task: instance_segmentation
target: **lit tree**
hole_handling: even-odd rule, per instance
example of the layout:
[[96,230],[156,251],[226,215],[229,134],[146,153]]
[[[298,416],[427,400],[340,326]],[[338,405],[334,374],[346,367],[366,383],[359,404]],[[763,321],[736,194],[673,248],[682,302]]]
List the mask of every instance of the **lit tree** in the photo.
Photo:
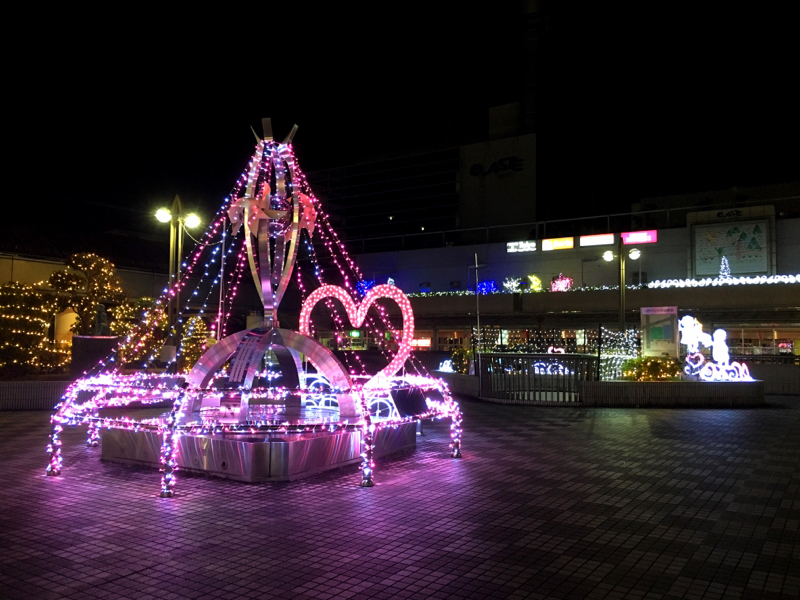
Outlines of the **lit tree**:
[[182,370],[188,372],[200,358],[207,348],[208,336],[208,329],[202,318],[198,316],[194,316],[189,319],[187,323],[186,331],[183,337],[180,350],[182,363]]
[[60,302],[72,308],[79,316],[73,327],[73,332],[79,335],[91,335],[98,306],[104,302],[118,302],[124,297],[119,279],[115,274],[114,264],[92,253],[79,253],[71,256],[66,263],[67,269],[53,273],[49,280],[50,286],[58,292]]
[[512,293],[517,293],[522,291],[520,286],[521,282],[521,279],[517,277],[510,277],[506,277],[503,283],[503,287],[507,292]]
[[720,266],[719,279],[727,279],[731,278],[731,271],[728,260],[725,256],[722,256]]
[[64,366],[69,358],[68,354],[46,339],[48,329],[55,312],[55,303],[51,295],[44,294],[30,286],[16,282],[10,282],[0,287],[0,368],[6,371],[14,371],[20,373],[34,369],[41,370],[53,370]]

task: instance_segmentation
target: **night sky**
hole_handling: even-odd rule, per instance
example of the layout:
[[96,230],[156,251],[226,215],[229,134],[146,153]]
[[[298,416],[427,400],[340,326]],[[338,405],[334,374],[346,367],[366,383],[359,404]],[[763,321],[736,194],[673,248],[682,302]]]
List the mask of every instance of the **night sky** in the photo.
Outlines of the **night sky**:
[[[485,133],[489,106],[521,100],[526,51],[519,3],[488,3],[479,10],[447,14],[394,7],[393,15],[333,12],[287,16],[271,22],[266,13],[225,31],[175,21],[128,23],[124,30],[76,24],[80,15],[69,14],[70,25],[53,20],[36,26],[35,44],[16,48],[6,74],[11,107],[5,109],[7,161],[2,184],[10,222],[23,218],[42,227],[123,228],[157,233],[151,214],[178,192],[188,208],[212,215],[247,163],[262,116],[272,116],[276,138],[282,139],[297,122],[296,153],[305,172],[478,140]],[[641,197],[799,180],[798,123],[795,84],[798,52],[789,28],[794,20],[782,14],[696,12],[691,6],[663,5],[628,13],[611,5],[569,9],[561,3],[543,3],[544,23],[538,60],[538,217],[549,218],[623,211]]]

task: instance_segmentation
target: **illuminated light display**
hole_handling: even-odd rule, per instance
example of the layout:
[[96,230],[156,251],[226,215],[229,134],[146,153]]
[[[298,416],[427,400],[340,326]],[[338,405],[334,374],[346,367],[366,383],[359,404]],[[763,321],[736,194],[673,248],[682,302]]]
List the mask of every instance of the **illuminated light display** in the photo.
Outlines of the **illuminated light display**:
[[564,237],[560,238],[542,239],[542,251],[548,251],[574,248],[574,237]]
[[537,250],[537,245],[535,241],[520,241],[516,242],[507,242],[506,253],[514,253],[533,252]]
[[719,279],[729,279],[731,276],[731,269],[727,257],[722,256],[720,264]]
[[9,282],[0,287],[0,368],[4,371],[24,371],[33,367],[39,371],[56,370],[66,365],[70,358],[69,348],[64,344],[47,341],[47,332],[52,318],[56,311],[55,301],[32,287],[21,283]]
[[646,231],[627,232],[621,233],[622,240],[624,245],[638,244],[653,243],[657,243],[657,230],[644,230]]
[[478,283],[477,290],[479,294],[484,295],[498,293],[499,291],[494,280],[487,280]]
[[542,281],[537,275],[533,274],[528,275],[529,285],[529,292],[539,292],[543,291]]
[[[52,418],[47,475],[62,474],[61,435],[65,426],[87,425],[89,446],[97,445],[102,428],[157,433],[161,438],[161,498],[174,496],[179,461],[181,436],[279,433],[283,436],[308,433],[332,435],[358,432],[361,442],[361,487],[373,486],[375,444],[381,429],[406,426],[422,419],[450,418],[451,457],[461,457],[462,416],[445,383],[429,375],[410,354],[414,341],[414,319],[409,300],[392,282],[382,285],[365,282],[297,165],[291,145],[260,139],[250,162],[196,246],[182,264],[177,282],[168,286],[121,345],[121,351],[69,386]],[[363,328],[387,358],[387,368],[369,376],[357,353],[346,353],[345,365],[313,338],[317,331],[311,319],[312,308],[320,302],[327,308],[334,323],[336,340],[343,340],[352,327]],[[164,336],[185,332],[181,352],[167,365],[168,373],[123,375],[124,356],[138,356],[153,349],[152,339],[167,305],[179,292],[188,299],[180,309],[176,324]],[[228,335],[228,318],[248,267],[265,312],[262,326]],[[281,329],[276,310],[293,274],[303,297],[300,331]],[[202,356],[187,375],[175,373],[179,361],[185,362],[203,341],[201,320],[208,309],[221,336]],[[133,402],[172,404],[169,413],[148,419],[104,415],[103,408],[127,406]],[[403,316],[402,330],[393,328],[380,299],[394,300]],[[327,265],[333,264],[339,285],[325,284],[323,267],[311,238],[313,233]],[[298,400],[304,412],[298,417],[273,408]],[[217,286],[224,286],[224,296],[211,313],[208,304]],[[426,400],[410,408],[399,400],[416,393]],[[301,355],[318,370],[315,375],[301,371]],[[297,252],[305,252],[310,260],[297,263]],[[307,294],[306,284],[317,288]]]
[[[746,364],[735,362],[730,362],[729,350],[726,342],[727,334],[724,329],[716,329],[713,334],[704,333],[701,323],[694,317],[687,315],[679,319],[679,329],[681,336],[680,344],[687,346],[684,371],[689,377],[697,377],[707,382],[722,381],[753,381]],[[700,351],[700,345],[712,349],[712,360],[708,360]]]
[[585,235],[579,237],[579,247],[586,247],[608,245],[614,244],[614,233],[609,233],[607,234]]
[[562,274],[560,274],[551,280],[551,292],[565,292],[571,289],[573,283],[573,279]]
[[522,291],[521,285],[522,281],[520,278],[514,277],[507,277],[503,283],[503,288],[506,292],[511,293],[518,293]]
[[740,277],[724,277],[697,279],[680,279],[658,280],[649,283],[648,287],[654,289],[683,288],[710,287],[740,285],[763,285],[786,284],[796,284],[800,283],[800,274],[794,275],[784,275]]
[[438,371],[443,372],[452,373],[456,372],[453,366],[453,363],[451,359],[447,359],[442,361],[439,366]]

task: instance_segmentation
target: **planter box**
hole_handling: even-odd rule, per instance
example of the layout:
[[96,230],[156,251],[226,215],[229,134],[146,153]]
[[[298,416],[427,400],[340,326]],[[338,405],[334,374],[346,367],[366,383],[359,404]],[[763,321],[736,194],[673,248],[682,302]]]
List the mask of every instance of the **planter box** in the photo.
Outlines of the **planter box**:
[[599,381],[584,381],[580,387],[580,398],[583,406],[612,407],[721,407],[760,406],[764,404],[764,381],[742,382],[701,382],[689,381],[667,382]]

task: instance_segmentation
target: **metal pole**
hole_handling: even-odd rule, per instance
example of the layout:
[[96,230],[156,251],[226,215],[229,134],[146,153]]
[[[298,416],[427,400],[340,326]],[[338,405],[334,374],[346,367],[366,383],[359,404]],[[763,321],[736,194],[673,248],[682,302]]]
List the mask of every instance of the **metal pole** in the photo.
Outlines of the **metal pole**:
[[477,355],[479,379],[479,390],[482,390],[482,380],[481,357],[481,348],[482,334],[480,324],[479,301],[479,295],[480,297],[478,282],[479,282],[478,275],[478,260],[477,253],[474,254],[475,262],[476,300],[477,334],[478,336],[477,343]]
[[223,218],[223,222],[221,246],[220,282],[219,286],[220,290],[219,295],[218,321],[217,325],[216,338],[218,342],[221,338],[222,324],[224,305],[224,278],[225,256],[226,226],[225,216]]
[[620,295],[619,330],[625,336],[625,296],[626,289],[625,285],[626,279],[625,267],[626,269],[623,241],[622,236],[620,236],[619,243],[619,281]]
[[178,222],[177,243],[176,266],[176,291],[175,295],[176,305],[176,344],[180,345],[180,338],[182,331],[180,320],[180,315],[181,311],[180,300],[181,296],[180,291],[180,278],[183,243],[184,232],[183,227],[183,216],[182,213]]
[[174,298],[172,294],[172,288],[175,282],[175,262],[176,230],[176,217],[173,215],[170,221],[170,239],[168,288],[170,292],[168,306],[168,330],[170,330],[174,322]]

